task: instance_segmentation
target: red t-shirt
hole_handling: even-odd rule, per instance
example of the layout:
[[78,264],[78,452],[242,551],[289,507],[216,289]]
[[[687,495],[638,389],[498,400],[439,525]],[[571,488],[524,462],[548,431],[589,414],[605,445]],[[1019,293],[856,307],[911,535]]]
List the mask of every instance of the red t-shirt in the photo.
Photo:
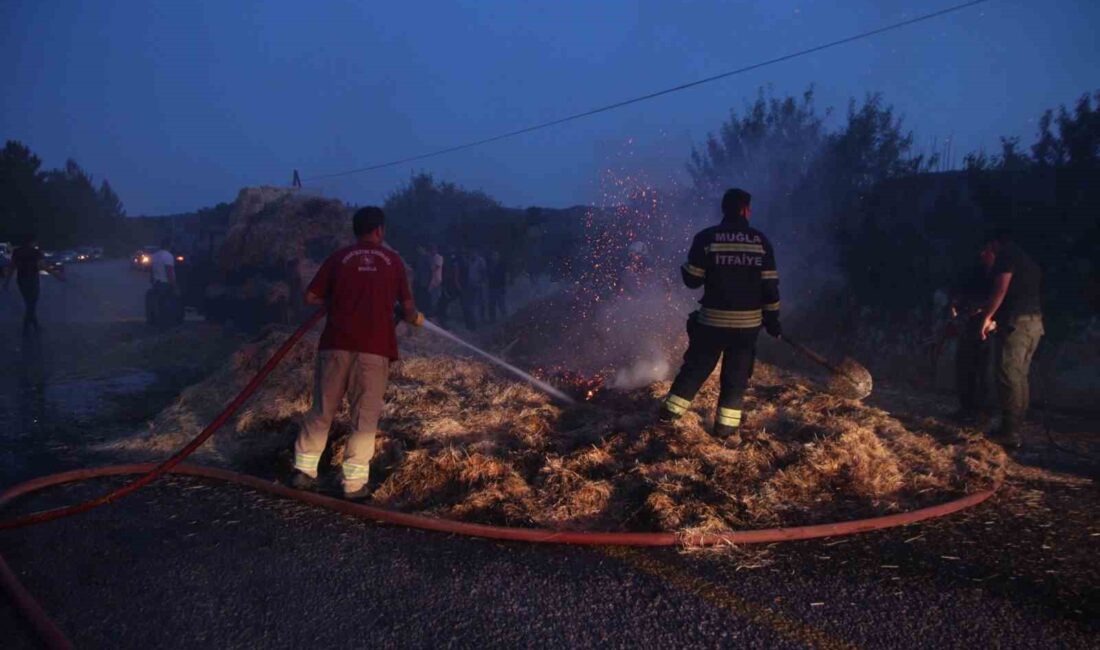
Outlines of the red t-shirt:
[[308,287],[308,291],[325,299],[328,308],[327,321],[319,343],[319,350],[334,349],[381,355],[396,361],[398,353],[394,317],[394,304],[410,299],[410,292],[404,263],[396,252],[383,246],[366,243],[358,243],[337,251],[324,262]]

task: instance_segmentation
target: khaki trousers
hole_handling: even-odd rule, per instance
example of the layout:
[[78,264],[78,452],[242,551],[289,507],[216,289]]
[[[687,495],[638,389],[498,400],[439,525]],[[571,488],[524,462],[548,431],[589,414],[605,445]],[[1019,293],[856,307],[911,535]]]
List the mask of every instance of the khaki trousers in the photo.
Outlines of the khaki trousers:
[[342,468],[344,489],[349,492],[357,490],[367,483],[384,396],[388,381],[389,359],[383,356],[340,350],[323,350],[318,353],[312,409],[305,417],[295,445],[295,468],[311,476],[317,477],[319,460],[325,448],[332,422],[346,393],[350,404],[350,420],[352,431],[348,441]]
[[1005,432],[1015,431],[1023,424],[1030,401],[1029,380],[1030,365],[1041,338],[1045,333],[1042,318],[1038,315],[1022,315],[1011,319],[1003,327],[999,327],[995,348],[996,362],[996,376],[1003,419],[1001,427]]

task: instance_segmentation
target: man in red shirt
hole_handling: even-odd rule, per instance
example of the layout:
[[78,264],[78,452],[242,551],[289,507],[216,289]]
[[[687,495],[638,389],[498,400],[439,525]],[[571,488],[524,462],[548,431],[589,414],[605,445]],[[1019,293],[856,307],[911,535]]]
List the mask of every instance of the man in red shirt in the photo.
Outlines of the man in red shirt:
[[347,498],[366,498],[370,465],[391,362],[399,359],[394,318],[394,306],[399,303],[403,307],[405,320],[416,326],[423,324],[423,317],[417,310],[410,290],[404,263],[396,252],[383,244],[385,229],[383,211],[377,207],[364,207],[353,216],[353,228],[358,241],[353,245],[337,251],[324,262],[306,291],[306,303],[327,306],[327,321],[319,342],[313,406],[305,418],[295,445],[293,485],[302,490],[315,488],[320,457],[325,448],[331,424],[345,394],[349,397],[352,432],[347,444],[342,468],[344,493]]

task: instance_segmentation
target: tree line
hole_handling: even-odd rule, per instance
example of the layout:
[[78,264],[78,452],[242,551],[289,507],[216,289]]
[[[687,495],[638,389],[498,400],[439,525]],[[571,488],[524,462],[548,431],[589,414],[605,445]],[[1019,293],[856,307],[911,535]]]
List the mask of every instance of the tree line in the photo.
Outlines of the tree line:
[[[742,185],[761,197],[763,226],[785,256],[781,263],[795,285],[812,277],[816,295],[837,302],[835,310],[889,325],[912,320],[917,307],[930,314],[936,293],[949,289],[977,263],[977,252],[984,239],[994,230],[1007,229],[1044,268],[1047,320],[1058,337],[1080,331],[1100,312],[1100,107],[1100,92],[1082,95],[1073,106],[1048,110],[1040,117],[1034,143],[1025,149],[1018,138],[1002,138],[999,153],[974,152],[966,155],[962,169],[944,171],[938,156],[916,152],[913,135],[879,94],[849,104],[845,120],[837,127],[827,128],[830,112],[815,109],[812,88],[801,97],[774,98],[762,94],[744,112],[735,113],[692,154],[688,165],[694,195],[712,203],[724,186]],[[830,288],[824,288],[830,268],[838,272]]]
[[19,241],[27,237],[35,237],[46,248],[67,248],[79,245],[97,245],[113,249],[119,234],[126,229],[126,214],[122,201],[105,178],[95,185],[92,176],[70,158],[61,169],[43,169],[41,159],[22,143],[9,139],[0,153],[0,241]]
[[[921,154],[896,110],[877,93],[851,102],[839,121],[830,109],[818,109],[812,88],[799,96],[774,97],[762,90],[752,102],[729,117],[690,152],[686,165],[690,181],[685,187],[659,188],[660,201],[653,201],[653,187],[625,193],[621,205],[562,210],[506,208],[490,195],[417,173],[385,199],[393,243],[409,255],[428,240],[450,248],[473,247],[500,250],[515,270],[570,272],[561,262],[607,251],[583,251],[603,240],[590,231],[605,227],[656,243],[654,256],[679,254],[691,232],[713,220],[720,195],[728,186],[744,186],[754,194],[763,227],[780,249],[789,290],[811,278],[814,290],[831,281],[852,307],[871,308],[878,319],[904,318],[916,301],[922,304],[971,265],[981,237],[993,227],[1008,226],[1047,270],[1049,305],[1069,319],[1091,318],[1097,313],[1100,239],[1100,92],[1082,96],[1074,106],[1045,111],[1032,146],[1022,147],[1019,138],[1002,138],[1000,152],[967,154],[962,170],[944,171],[936,154]],[[0,154],[0,241],[36,232],[44,246],[57,247],[125,240],[124,232],[133,231],[120,200],[105,179],[96,188],[91,176],[70,159],[62,169],[42,170],[40,160],[25,145],[10,140]]]

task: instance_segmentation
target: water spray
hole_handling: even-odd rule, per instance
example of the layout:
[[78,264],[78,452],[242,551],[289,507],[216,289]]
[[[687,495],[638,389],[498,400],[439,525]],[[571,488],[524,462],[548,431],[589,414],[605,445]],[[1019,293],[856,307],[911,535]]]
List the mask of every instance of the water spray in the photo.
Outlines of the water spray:
[[452,333],[427,320],[423,324],[424,328],[449,340],[471,351],[548,394],[566,404],[571,405],[575,404],[575,400],[550,384],[533,376],[497,357],[463,340]]

